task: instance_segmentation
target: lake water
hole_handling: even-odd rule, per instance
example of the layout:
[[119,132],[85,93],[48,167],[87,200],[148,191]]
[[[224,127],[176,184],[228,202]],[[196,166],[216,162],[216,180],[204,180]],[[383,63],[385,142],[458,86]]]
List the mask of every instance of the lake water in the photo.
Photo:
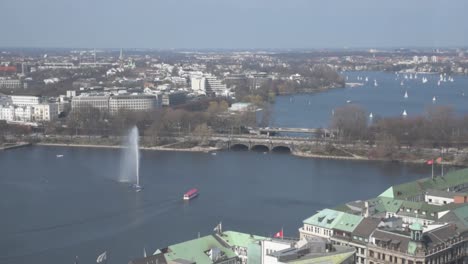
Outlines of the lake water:
[[[401,116],[404,110],[411,116],[424,114],[428,107],[435,105],[451,106],[457,114],[468,114],[468,76],[454,75],[454,82],[443,82],[438,87],[437,82],[440,78],[438,74],[418,74],[418,79],[404,79],[404,74],[399,74],[399,78],[394,73],[372,72],[344,72],[342,76],[348,76],[348,82],[362,82],[363,86],[332,89],[324,92],[277,97],[273,110],[271,125],[281,127],[301,127],[308,128],[329,127],[332,116],[332,111],[338,107],[346,105],[348,100],[362,107],[369,113],[373,113],[374,118],[378,116]],[[368,75],[368,82],[356,80],[358,76],[365,78]],[[426,77],[429,81],[423,85],[421,77]],[[403,97],[407,90],[408,98]],[[376,79],[378,86],[373,86]],[[435,103],[431,100],[436,97]],[[403,80],[404,86],[400,85]]]
[[[222,220],[225,229],[270,236],[283,228],[286,236],[297,236],[302,220],[316,213],[319,209],[336,206],[347,201],[374,197],[392,185],[430,176],[430,168],[426,166],[384,162],[329,160],[301,158],[286,154],[266,154],[251,152],[219,152],[216,156],[204,153],[190,153],[143,151],[141,161],[141,183],[145,189],[139,193],[132,191],[127,184],[118,182],[121,150],[102,149],[46,147],[30,147],[0,152],[0,263],[73,263],[77,255],[80,263],[94,263],[97,256],[107,249],[111,263],[127,263],[131,259],[142,256],[144,246],[148,252],[175,243],[211,233],[214,227]],[[354,82],[357,76],[369,76],[370,83],[361,87],[338,89],[312,94],[278,97],[274,109],[273,125],[295,127],[324,127],[328,125],[333,108],[345,105],[347,100],[361,105],[376,116],[399,116],[404,109],[410,116],[422,113],[432,104],[432,97],[437,96],[436,104],[453,106],[459,114],[468,113],[468,96],[467,77],[455,76],[455,82],[444,83],[439,87],[436,82],[438,76],[430,76],[427,84],[409,79],[403,88],[393,74],[379,73],[346,73],[349,82]],[[200,196],[188,203],[182,201],[182,193],[193,187],[200,189]],[[379,86],[373,87],[373,79],[377,79]],[[410,96],[406,99],[402,98],[406,90]],[[56,154],[63,154],[64,158],[57,158]]]
[[[150,253],[157,248],[196,237],[198,232],[202,235],[208,235],[218,222],[222,220],[224,229],[241,231],[270,236],[284,227],[285,236],[296,236],[303,220],[320,209],[335,206],[347,201],[373,197],[384,191],[388,186],[429,176],[430,169],[424,166],[379,162],[364,162],[299,158],[286,154],[266,154],[251,152],[219,152],[216,156],[204,153],[190,153],[143,151],[141,162],[141,182],[145,189],[139,193],[130,190],[128,184],[117,182],[120,154],[120,150],[107,149],[46,147],[30,147],[0,152],[0,209],[2,213],[0,220],[0,263],[73,263],[75,256],[79,256],[80,263],[93,263],[98,254],[106,250],[110,253],[110,263],[127,263],[130,259],[142,256],[143,246]],[[200,189],[200,196],[188,203],[181,200],[183,192],[193,187]],[[56,154],[63,154],[64,158],[57,158]]]

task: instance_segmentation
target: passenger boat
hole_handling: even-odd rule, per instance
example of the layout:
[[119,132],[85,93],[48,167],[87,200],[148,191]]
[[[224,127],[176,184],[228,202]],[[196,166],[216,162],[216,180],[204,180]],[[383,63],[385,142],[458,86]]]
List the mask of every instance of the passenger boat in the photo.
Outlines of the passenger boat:
[[184,194],[183,199],[184,200],[190,200],[196,197],[197,195],[198,197],[198,190],[196,188],[192,188],[194,189],[191,189]]

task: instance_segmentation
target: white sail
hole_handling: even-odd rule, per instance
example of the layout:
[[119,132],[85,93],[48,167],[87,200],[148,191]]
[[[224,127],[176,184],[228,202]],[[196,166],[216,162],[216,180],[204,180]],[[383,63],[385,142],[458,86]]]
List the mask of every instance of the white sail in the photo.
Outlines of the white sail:
[[404,98],[408,98],[408,95],[407,90],[404,95]]
[[405,109],[402,114],[405,118],[407,115],[407,113]]

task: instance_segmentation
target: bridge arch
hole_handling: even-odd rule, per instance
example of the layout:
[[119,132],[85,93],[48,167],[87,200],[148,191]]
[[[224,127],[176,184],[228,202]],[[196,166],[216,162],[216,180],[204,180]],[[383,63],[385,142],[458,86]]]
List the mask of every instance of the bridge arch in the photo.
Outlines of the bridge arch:
[[249,150],[249,146],[245,144],[239,143],[235,143],[230,146],[230,150],[237,151],[247,151]]
[[258,145],[253,145],[251,148],[252,151],[261,152],[269,152],[270,150],[268,146],[260,144],[256,144]]
[[279,146],[274,146],[271,151],[277,153],[291,153],[292,151],[290,147],[289,146],[277,145]]

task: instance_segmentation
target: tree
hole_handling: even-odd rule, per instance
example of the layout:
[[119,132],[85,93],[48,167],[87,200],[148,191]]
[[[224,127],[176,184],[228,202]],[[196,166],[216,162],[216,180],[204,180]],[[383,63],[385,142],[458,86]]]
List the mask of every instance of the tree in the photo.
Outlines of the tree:
[[358,139],[362,139],[366,137],[367,131],[367,115],[365,111],[359,106],[355,105],[348,105],[343,107],[338,108],[334,111],[334,115],[332,119],[332,128],[337,129],[339,134],[343,139],[351,139],[349,140]]

